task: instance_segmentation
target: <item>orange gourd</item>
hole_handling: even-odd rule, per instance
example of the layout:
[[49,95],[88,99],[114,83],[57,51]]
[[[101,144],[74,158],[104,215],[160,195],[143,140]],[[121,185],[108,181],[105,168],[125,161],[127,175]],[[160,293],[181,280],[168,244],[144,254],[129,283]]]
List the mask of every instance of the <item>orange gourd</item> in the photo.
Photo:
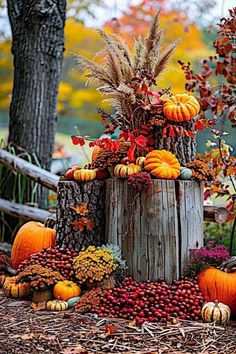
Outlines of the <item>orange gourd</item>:
[[54,296],[57,299],[61,300],[66,301],[71,298],[79,296],[81,294],[81,290],[79,286],[75,283],[74,282],[65,280],[66,281],[60,281],[55,285],[53,290]]
[[74,180],[78,181],[79,182],[85,182],[94,180],[96,177],[96,171],[92,169],[82,169],[80,170],[76,170],[74,173]]
[[119,164],[115,166],[114,172],[115,176],[122,178],[127,178],[128,176],[132,175],[141,171],[141,167],[140,166],[133,163],[129,163],[131,164]]
[[199,287],[204,297],[208,301],[214,301],[216,300],[229,306],[231,310],[232,315],[236,317],[236,272],[228,273],[225,271],[229,271],[229,268],[224,268],[223,266],[224,271],[213,267],[210,267],[204,270],[199,274],[198,279]]
[[165,99],[163,106],[163,112],[166,118],[173,121],[180,122],[184,122],[193,120],[194,117],[199,113],[200,109],[200,105],[196,98],[194,96],[186,94],[177,94],[169,97],[170,98]]
[[[54,247],[55,243],[56,235],[56,231],[52,228],[48,227],[48,220],[46,220],[45,225],[39,222],[31,221],[24,224],[19,230],[15,238],[13,245],[11,255],[11,259],[12,265],[16,270],[21,262],[29,258],[32,254],[40,252],[43,248]],[[52,219],[49,220],[52,221]]]
[[30,283],[22,282],[24,283],[17,283],[18,277],[16,276],[14,277],[10,277],[6,279],[3,285],[3,291],[6,296],[11,297],[16,299],[21,298],[27,297],[30,293],[30,289],[31,289]]
[[151,174],[158,178],[167,179],[176,179],[180,174],[180,164],[175,156],[175,155],[168,151],[164,150],[153,150],[146,155],[145,165],[145,169],[151,172]]

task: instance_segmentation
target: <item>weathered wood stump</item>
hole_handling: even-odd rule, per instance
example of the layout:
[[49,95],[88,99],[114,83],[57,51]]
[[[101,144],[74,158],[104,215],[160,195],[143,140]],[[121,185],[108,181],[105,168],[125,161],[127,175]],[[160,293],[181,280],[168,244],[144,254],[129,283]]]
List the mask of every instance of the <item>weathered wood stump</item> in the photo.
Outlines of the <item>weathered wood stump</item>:
[[[57,196],[58,200],[57,208],[56,221],[57,239],[56,244],[61,247],[68,247],[76,250],[80,250],[82,246],[95,245],[99,245],[103,243],[105,230],[105,181],[95,181],[82,183],[78,183],[74,181],[60,181],[58,184]],[[79,227],[72,223],[81,220],[82,216],[86,217],[93,222],[94,226],[91,231],[86,229],[80,231]],[[88,213],[87,215],[79,215],[72,207],[80,205],[82,203],[87,203]]]
[[190,181],[154,180],[153,186],[149,190],[138,193],[133,190],[126,180],[116,179],[107,180],[106,185],[106,242],[118,244],[121,247],[123,256],[127,261],[129,274],[139,281],[148,280],[156,280],[160,277],[164,277],[166,281],[170,282],[181,275],[189,255],[189,249],[203,245],[203,187],[201,183]]

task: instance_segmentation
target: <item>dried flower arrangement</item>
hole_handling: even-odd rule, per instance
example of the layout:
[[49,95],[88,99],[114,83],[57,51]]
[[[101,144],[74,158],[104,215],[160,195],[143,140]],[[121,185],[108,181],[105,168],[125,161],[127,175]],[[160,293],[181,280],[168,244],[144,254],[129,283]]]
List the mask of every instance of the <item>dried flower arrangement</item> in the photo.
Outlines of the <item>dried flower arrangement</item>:
[[[169,89],[157,89],[157,79],[166,67],[172,53],[177,45],[178,41],[171,43],[165,50],[161,49],[162,32],[159,28],[159,17],[157,13],[153,18],[148,35],[135,40],[133,55],[122,38],[117,35],[109,35],[101,30],[98,31],[103,40],[104,48],[96,54],[95,58],[100,58],[100,61],[88,59],[80,55],[76,56],[78,70],[82,71],[86,70],[88,81],[93,81],[97,83],[99,92],[107,96],[109,101],[115,112],[112,116],[99,109],[105,128],[105,132],[112,134],[118,127],[121,131],[118,141],[126,141],[130,143],[130,150],[135,148],[137,157],[142,152],[146,152],[152,149],[164,149],[177,153],[181,163],[185,163],[195,158],[195,148],[192,142],[195,136],[195,130],[202,130],[202,125],[195,124],[194,118],[200,110],[200,105],[194,97],[186,94],[180,95],[173,95]],[[105,138],[90,142],[90,147],[99,146],[114,153],[118,151],[119,142]],[[72,136],[72,140],[74,144],[84,145],[85,141],[83,137]],[[183,144],[188,146],[192,153],[184,153]],[[183,137],[182,141],[178,137]]]
[[36,265],[31,265],[26,268],[21,272],[18,274],[18,278],[17,282],[20,283],[30,283],[31,285],[32,290],[43,292],[44,291],[52,288],[55,284],[57,282],[61,280],[64,280],[64,278],[58,271],[54,271],[50,269],[44,267],[40,265],[34,264]]
[[152,179],[148,173],[146,172],[140,172],[130,176],[129,175],[128,182],[131,186],[133,188],[138,192],[149,189],[150,187],[153,183]]
[[97,287],[86,292],[81,298],[75,305],[75,307],[76,311],[82,314],[89,312],[97,308],[100,302],[102,293],[102,289],[99,287]]

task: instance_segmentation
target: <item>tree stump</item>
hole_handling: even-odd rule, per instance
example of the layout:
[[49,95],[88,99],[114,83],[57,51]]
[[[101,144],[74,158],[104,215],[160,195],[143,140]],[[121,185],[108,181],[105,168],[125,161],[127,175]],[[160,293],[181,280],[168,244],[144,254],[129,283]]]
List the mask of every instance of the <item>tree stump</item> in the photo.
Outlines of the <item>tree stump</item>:
[[[56,218],[56,224],[57,236],[56,245],[63,247],[68,247],[79,251],[83,246],[94,245],[100,245],[104,242],[105,224],[105,181],[96,181],[80,183],[73,181],[60,181],[58,184],[57,196],[58,200]],[[86,230],[86,227],[82,232],[72,224],[76,221],[79,220],[84,216],[93,222],[94,226],[92,230]],[[87,203],[88,213],[87,215],[80,215],[72,208],[81,204],[82,203]]]
[[190,181],[154,180],[152,186],[148,191],[144,191],[140,193],[135,192],[126,180],[116,179],[107,180],[106,185],[106,242],[118,244],[121,248],[123,256],[127,261],[129,275],[134,277],[137,281],[156,280],[160,277],[164,277],[167,282],[171,282],[182,274],[188,258],[190,249],[203,245],[203,187],[201,183]]

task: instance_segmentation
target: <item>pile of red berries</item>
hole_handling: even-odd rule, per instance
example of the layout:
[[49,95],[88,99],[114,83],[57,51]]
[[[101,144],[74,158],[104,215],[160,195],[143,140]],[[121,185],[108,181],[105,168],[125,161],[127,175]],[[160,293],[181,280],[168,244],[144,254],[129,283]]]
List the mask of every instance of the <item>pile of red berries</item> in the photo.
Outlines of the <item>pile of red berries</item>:
[[126,278],[120,286],[112,289],[107,290],[104,292],[98,307],[92,311],[97,313],[99,317],[116,317],[131,320],[135,319],[137,324],[141,324],[145,321],[154,322],[154,321],[161,322],[171,321],[173,317],[185,320],[199,320],[201,316],[201,310],[204,300],[199,288],[196,280],[186,278],[182,278],[171,285],[166,284],[162,278],[157,282],[151,282],[149,281],[142,283],[135,282],[132,278]]
[[78,254],[77,252],[71,249],[61,249],[57,247],[52,248],[48,248],[44,249],[38,253],[31,255],[29,259],[22,262],[18,268],[18,272],[20,272],[30,265],[39,264],[49,269],[57,271],[67,279],[74,280],[73,260]]

